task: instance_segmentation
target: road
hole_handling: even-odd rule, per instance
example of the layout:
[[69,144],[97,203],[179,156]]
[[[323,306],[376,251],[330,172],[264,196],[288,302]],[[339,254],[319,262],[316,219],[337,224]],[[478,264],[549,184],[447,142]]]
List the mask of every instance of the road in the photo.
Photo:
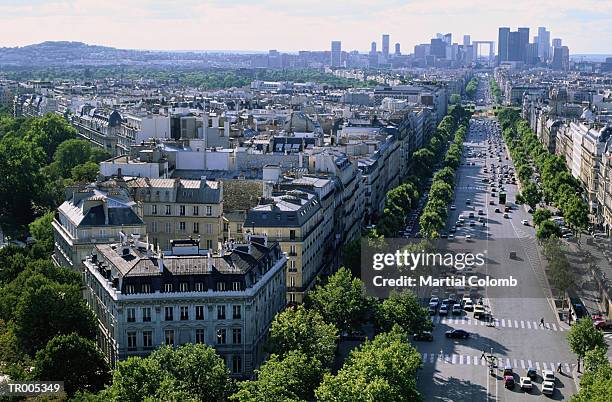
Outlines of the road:
[[[536,381],[534,389],[528,393],[521,391],[518,385],[519,376],[523,376],[528,367],[555,370],[560,363],[564,374],[557,374],[556,388],[551,400],[564,400],[577,391],[570,372],[577,359],[568,349],[566,339],[567,329],[559,324],[550,300],[539,261],[534,228],[520,223],[531,218],[523,207],[514,205],[517,185],[503,183],[508,200],[514,207],[507,218],[503,218],[503,206],[499,205],[498,198],[491,196],[490,183],[483,183],[481,179],[490,177],[492,165],[513,167],[512,161],[506,158],[506,150],[500,145],[501,163],[492,145],[493,157],[489,154],[487,139],[493,136],[502,140],[491,123],[486,129],[486,135],[479,135],[476,122],[470,124],[470,129],[465,143],[464,162],[458,169],[454,204],[457,210],[450,211],[447,229],[454,225],[460,214],[466,216],[472,211],[477,219],[480,208],[486,221],[486,228],[479,225],[458,227],[453,241],[462,241],[466,234],[471,234],[473,247],[487,252],[487,262],[478,274],[499,278],[513,276],[519,284],[513,288],[482,288],[478,290],[494,320],[496,326],[489,326],[483,321],[475,320],[468,311],[459,317],[446,317],[434,316],[434,342],[415,342],[422,355],[424,364],[419,376],[419,386],[426,401],[521,401],[538,399],[541,394],[541,377]],[[504,388],[501,370],[506,364],[513,367],[517,384],[512,390]],[[445,339],[444,332],[454,327],[470,331],[471,337],[466,340]],[[487,360],[481,358],[483,351],[496,357],[499,363],[494,376],[490,375]],[[509,251],[516,251],[517,257],[510,260]],[[442,289],[438,296],[447,297]],[[474,157],[466,157],[471,150]],[[545,326],[539,324],[543,317]],[[487,155],[478,157],[478,152]],[[488,204],[492,199],[496,205]],[[497,214],[495,208],[502,208]]]

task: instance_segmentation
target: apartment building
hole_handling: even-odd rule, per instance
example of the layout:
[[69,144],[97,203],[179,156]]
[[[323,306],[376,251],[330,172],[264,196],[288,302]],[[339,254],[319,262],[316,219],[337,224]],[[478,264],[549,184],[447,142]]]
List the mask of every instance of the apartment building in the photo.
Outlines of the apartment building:
[[94,246],[101,244],[118,242],[121,233],[146,235],[146,225],[138,214],[136,205],[126,190],[119,187],[113,181],[101,183],[68,187],[66,191],[66,200],[59,207],[52,223],[54,239],[54,253],[52,257],[56,264],[72,268],[78,271],[83,267],[82,262],[91,252]]
[[203,343],[213,346],[225,360],[233,376],[249,377],[265,356],[264,345],[270,324],[276,314],[284,309],[286,302],[285,270],[287,261],[278,244],[263,237],[250,237],[243,243],[228,243],[217,253],[200,248],[196,240],[172,240],[170,249],[163,253],[155,252],[152,244],[143,241],[137,236],[125,236],[116,244],[98,245],[86,260],[84,269],[85,299],[97,316],[99,346],[112,366],[131,356],[145,356],[160,345],[178,346],[187,343]]
[[325,249],[324,222],[323,210],[317,196],[308,192],[297,190],[272,192],[272,185],[267,184],[259,204],[248,211],[244,224],[245,229],[259,235],[266,235],[270,240],[279,242],[281,248],[287,255],[287,300],[289,304],[303,303],[305,292],[314,286],[317,275],[323,271],[324,265],[323,253]]
[[223,183],[218,181],[211,181],[202,176],[200,180],[172,179],[153,179],[145,177],[128,180],[124,183],[137,205],[139,212],[147,226],[150,242],[164,250],[169,250],[171,240],[189,238],[198,239],[201,248],[218,250],[223,240]]

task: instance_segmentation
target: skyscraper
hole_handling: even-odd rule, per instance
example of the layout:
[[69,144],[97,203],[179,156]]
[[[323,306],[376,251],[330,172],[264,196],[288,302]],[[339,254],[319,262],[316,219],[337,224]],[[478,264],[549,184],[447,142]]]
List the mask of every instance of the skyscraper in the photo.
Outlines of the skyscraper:
[[526,60],[526,56],[527,46],[529,43],[529,28],[524,28],[519,27],[518,29],[519,37],[519,61],[521,61],[525,62]]
[[553,69],[564,70],[566,71],[569,70],[569,48],[566,46],[557,46],[553,48],[553,59],[551,65]]
[[506,61],[511,61],[516,62],[522,60],[521,47],[521,36],[520,32],[516,31],[509,31],[507,39],[507,56]]
[[433,39],[431,39],[430,44],[430,54],[435,57],[439,59],[445,59],[446,57],[446,46],[445,42],[441,39],[437,38]]
[[383,34],[382,37],[382,54],[385,59],[388,59],[389,55],[389,35],[387,34]]
[[450,33],[446,33],[448,34],[444,34],[442,38],[446,45],[451,45],[452,43],[452,34]]
[[500,27],[498,35],[498,63],[508,60],[508,38],[510,31],[510,27]]
[[332,41],[331,44],[331,59],[330,63],[332,67],[340,67],[342,64],[342,60],[341,41]]
[[395,55],[397,56],[401,55],[401,47],[400,43],[395,43]]
[[463,38],[463,46],[467,46],[471,45],[471,36],[469,35],[464,35]]
[[561,47],[562,45],[562,39],[560,38],[556,38],[552,39],[552,47],[554,48]]
[[538,55],[542,62],[546,62],[550,57],[550,31],[547,31],[545,27],[539,27],[538,30],[538,42],[537,40],[538,46]]
[[376,54],[377,50],[377,44],[374,40],[372,43],[371,41],[371,47],[370,54]]

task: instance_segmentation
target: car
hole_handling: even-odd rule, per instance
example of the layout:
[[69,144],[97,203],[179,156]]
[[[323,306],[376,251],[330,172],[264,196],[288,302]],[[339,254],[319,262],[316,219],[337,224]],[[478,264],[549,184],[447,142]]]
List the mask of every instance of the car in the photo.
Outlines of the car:
[[466,199],[466,205],[470,205],[471,204],[471,200],[469,199],[470,198]]
[[500,208],[495,208],[495,211],[493,212],[497,213],[501,213],[501,212]]
[[544,381],[542,384],[542,390],[541,392],[546,395],[551,395],[554,393],[555,387],[555,383],[551,381]]
[[463,311],[463,310],[459,304],[455,304],[452,308],[452,314],[455,315],[462,315]]
[[437,308],[430,305],[428,308],[429,315],[435,315],[437,311]]
[[474,216],[474,212],[469,212],[469,218],[474,218],[475,214]]
[[481,223],[485,221],[484,218],[485,220],[485,218],[481,216],[478,218],[478,222],[482,222]]
[[429,341],[429,342],[433,341],[433,334],[429,331],[422,331],[424,332],[416,333],[413,335],[413,339],[416,341]]
[[475,226],[475,221],[471,220],[469,223],[469,226]]
[[473,310],[475,319],[479,319],[485,315],[485,311],[484,306],[480,305],[475,305]]
[[490,200],[489,203],[489,205],[495,205],[495,201],[494,200]]
[[509,256],[510,259],[516,259],[517,253],[516,255],[516,251],[510,251]]
[[504,378],[504,384],[505,388],[510,389],[514,388],[515,384],[514,377],[511,375],[505,375]]
[[470,335],[467,331],[460,329],[451,329],[453,330],[446,331],[445,335],[447,338],[460,339],[468,339]]
[[556,380],[556,378],[554,372],[551,370],[542,370],[542,375],[543,381],[550,381],[555,382]]
[[510,217],[508,213],[504,213],[503,216],[504,218],[509,219],[509,217]]
[[457,220],[455,224],[455,227],[462,227],[463,225],[463,220]]
[[530,390],[533,388],[533,384],[531,378],[527,377],[520,377],[520,383],[519,381],[520,387],[521,389],[526,390]]
[[504,376],[508,375],[513,376],[513,370],[511,366],[512,365],[505,365],[504,368],[503,374]]
[[471,240],[471,236],[470,234],[466,234],[465,237],[466,241],[470,241]]
[[454,204],[450,206],[450,210],[454,211],[455,209],[456,211],[456,204],[455,206]]
[[432,296],[429,301],[429,304],[432,305],[432,304],[436,307],[438,306],[440,302],[438,297],[434,296]]
[[474,304],[471,300],[466,302],[465,301],[464,307],[463,307],[465,311],[470,311],[471,313],[474,309]]
[[465,219],[463,215],[461,213],[458,217],[459,222],[460,221],[463,221]]
[[509,212],[511,211],[511,207],[509,206],[505,206],[504,211],[505,212]]
[[442,305],[437,313],[441,316],[447,316],[448,314],[448,305]]
[[478,215],[484,215],[484,213],[483,209],[479,209],[478,211]]
[[537,378],[538,377],[536,368],[530,367],[529,367],[526,372],[526,376],[530,378],[534,382]]
[[601,330],[612,329],[612,320],[598,319],[594,319],[593,324],[595,328]]
[[521,223],[526,226],[529,226],[529,224],[528,220],[523,219],[522,221],[521,219]]
[[449,232],[454,233],[456,232],[456,227],[454,224],[449,230]]
[[562,238],[567,239],[572,238],[573,236],[573,234],[571,233],[566,233],[562,235]]

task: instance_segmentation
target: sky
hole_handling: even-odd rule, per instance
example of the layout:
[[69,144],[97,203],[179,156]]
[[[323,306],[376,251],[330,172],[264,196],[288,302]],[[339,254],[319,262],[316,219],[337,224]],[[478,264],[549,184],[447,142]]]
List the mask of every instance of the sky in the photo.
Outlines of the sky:
[[561,37],[572,53],[612,53],[612,0],[395,0],[21,0],[0,0],[0,46],[20,46],[47,41],[65,40],[132,49],[179,50],[239,50],[264,51],[270,49],[285,51],[329,49],[331,40],[341,40],[343,50],[368,51],[371,41],[376,41],[380,50],[382,33],[390,34],[391,52],[396,41],[401,44],[403,53],[411,53],[415,44],[425,43],[438,32],[453,34],[453,41],[461,43],[464,34],[471,35],[472,40],[497,40],[497,30],[499,26],[530,27],[530,39],[537,34],[537,27],[545,25],[551,32],[551,38]]

